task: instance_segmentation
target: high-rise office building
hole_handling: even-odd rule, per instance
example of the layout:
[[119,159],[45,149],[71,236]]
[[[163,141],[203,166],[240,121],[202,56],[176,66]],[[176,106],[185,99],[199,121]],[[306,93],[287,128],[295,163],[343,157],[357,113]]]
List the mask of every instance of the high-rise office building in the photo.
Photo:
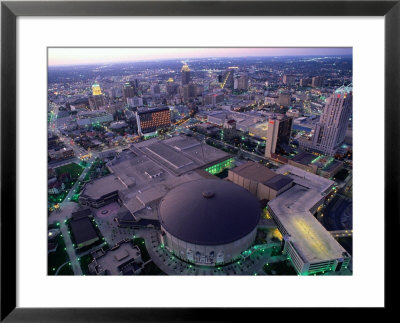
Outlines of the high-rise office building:
[[190,83],[190,69],[186,63],[185,63],[182,68],[181,71],[182,78],[181,81],[182,86]]
[[131,107],[138,107],[143,106],[143,99],[140,97],[135,97],[137,96],[131,98],[127,98],[127,104]]
[[301,78],[300,81],[300,86],[305,87],[305,86],[309,86],[310,85],[312,81],[311,78]]
[[287,85],[291,85],[295,83],[295,77],[296,79],[295,75],[293,75],[285,74],[283,77],[283,83]]
[[324,82],[324,77],[320,76],[314,76],[316,77],[312,77],[312,83],[311,81],[312,87],[322,87]]
[[163,108],[159,108],[147,109],[138,110],[136,113],[138,132],[141,135],[152,133],[155,133],[157,130],[166,128],[170,126],[171,122],[170,109],[167,107]]
[[89,96],[89,103],[91,110],[98,110],[105,106],[105,102],[104,97],[101,91],[100,85],[95,81],[93,85],[92,86],[92,94],[93,95]]
[[274,154],[285,146],[289,145],[292,127],[293,119],[284,115],[277,115],[279,116],[274,116],[269,119],[268,124],[267,138],[265,152],[265,157],[271,157],[272,154]]
[[92,95],[94,96],[98,95],[102,95],[101,89],[99,84],[95,81],[92,86]]
[[110,92],[110,96],[112,99],[119,98],[122,96],[122,89],[119,87],[114,87],[112,88],[111,88]]
[[203,105],[211,105],[215,106],[215,105],[224,101],[224,93],[222,92],[218,92],[214,93],[204,93],[203,96]]
[[183,102],[188,102],[190,97],[191,97],[191,88],[192,88],[191,84],[185,84],[187,85],[183,85],[181,91],[183,99]]
[[201,86],[193,84],[188,84],[181,87],[181,95],[183,99],[184,102],[188,102],[190,98],[192,98],[203,92]]
[[127,103],[127,99],[129,98],[133,98],[135,96],[136,92],[136,88],[134,80],[129,82],[125,82],[122,89],[123,94],[124,102]]
[[105,101],[103,96],[101,95],[97,95],[95,96],[89,96],[88,101],[89,99],[89,105],[92,111],[93,110],[97,110],[102,109],[105,105]]
[[321,152],[327,155],[332,156],[336,153],[337,149],[343,144],[346,134],[347,128],[352,111],[352,84],[340,87],[326,100],[326,104],[322,115],[319,122],[316,126],[313,139],[313,149]]
[[234,83],[234,89],[240,90],[244,90],[246,91],[248,90],[249,82],[248,76],[245,74],[241,74],[239,77],[235,78]]
[[177,93],[178,84],[176,84],[172,78],[170,78],[167,80],[166,87],[166,91],[168,95],[173,95]]
[[151,85],[151,92],[153,96],[161,95],[160,94],[160,88],[159,84],[155,84]]

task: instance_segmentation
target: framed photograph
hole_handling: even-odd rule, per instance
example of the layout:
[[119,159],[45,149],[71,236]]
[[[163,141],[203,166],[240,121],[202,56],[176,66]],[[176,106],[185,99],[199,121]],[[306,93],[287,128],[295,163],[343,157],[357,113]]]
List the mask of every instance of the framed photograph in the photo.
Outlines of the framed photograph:
[[236,309],[337,308],[392,308],[393,301],[389,296],[393,276],[388,256],[393,255],[398,225],[398,153],[400,6],[398,1],[84,1],[65,2],[3,1],[1,7],[2,40],[1,125],[1,319],[7,322],[32,321],[149,321],[236,320]]

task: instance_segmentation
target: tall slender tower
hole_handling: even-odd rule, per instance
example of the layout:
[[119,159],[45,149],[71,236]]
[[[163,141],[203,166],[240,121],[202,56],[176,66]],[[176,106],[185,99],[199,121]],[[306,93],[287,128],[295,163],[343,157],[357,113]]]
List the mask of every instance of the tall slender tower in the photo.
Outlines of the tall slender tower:
[[100,95],[102,94],[101,89],[99,84],[95,81],[92,86],[92,94],[93,96]]
[[265,151],[265,156],[269,158],[278,150],[285,145],[289,145],[292,127],[292,123],[293,119],[284,115],[280,115],[271,117],[268,122],[267,139]]
[[97,110],[104,106],[105,106],[105,101],[101,91],[100,85],[95,81],[93,85],[92,86],[92,94],[93,95],[89,96],[89,104],[92,110]]
[[326,104],[322,115],[321,116],[320,121],[316,126],[313,139],[313,148],[327,155],[333,156],[344,141],[348,124],[352,111],[352,84],[340,87],[326,100]]
[[182,82],[181,80],[182,86],[190,83],[190,69],[186,63],[185,63],[182,68],[181,70],[182,76]]
[[122,89],[124,101],[126,104],[128,100],[128,98],[132,98],[135,96],[136,92],[135,82],[131,81],[124,83]]

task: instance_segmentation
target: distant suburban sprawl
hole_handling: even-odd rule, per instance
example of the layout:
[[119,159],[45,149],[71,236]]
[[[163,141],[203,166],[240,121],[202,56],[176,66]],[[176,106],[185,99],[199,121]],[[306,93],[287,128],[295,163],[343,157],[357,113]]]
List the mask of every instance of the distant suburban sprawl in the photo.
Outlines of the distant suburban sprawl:
[[[205,57],[206,49],[196,58],[195,52],[186,58],[171,58],[158,49],[156,58],[120,62],[119,57],[108,57],[104,63],[80,64],[76,62],[48,66],[48,275],[318,275],[352,275],[352,121],[353,117],[352,62],[351,49],[314,49],[291,49],[292,55],[267,55],[255,56],[252,48],[225,51],[232,56],[215,55],[221,49],[213,48],[209,57]],[[49,47],[49,63],[52,57],[52,51]]]

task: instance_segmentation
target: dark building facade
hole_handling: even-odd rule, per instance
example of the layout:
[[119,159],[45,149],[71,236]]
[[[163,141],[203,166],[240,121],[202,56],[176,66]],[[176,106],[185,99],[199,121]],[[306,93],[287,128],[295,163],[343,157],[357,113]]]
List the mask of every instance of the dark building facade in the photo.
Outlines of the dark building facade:
[[136,90],[136,83],[133,81],[128,82],[124,83],[123,88],[123,94],[124,102],[127,103],[127,99],[129,98],[133,98],[135,95],[137,91]]
[[171,120],[170,111],[168,107],[163,108],[159,108],[149,109],[137,111],[136,115],[137,117],[138,133],[142,135],[154,132],[160,129],[165,129],[171,125]]
[[284,115],[277,116],[271,117],[268,123],[267,140],[265,152],[265,157],[270,157],[275,153],[280,151],[289,145],[293,120],[293,119]]
[[184,64],[181,70],[182,76],[181,82],[182,86],[190,83],[190,70],[187,64]]

